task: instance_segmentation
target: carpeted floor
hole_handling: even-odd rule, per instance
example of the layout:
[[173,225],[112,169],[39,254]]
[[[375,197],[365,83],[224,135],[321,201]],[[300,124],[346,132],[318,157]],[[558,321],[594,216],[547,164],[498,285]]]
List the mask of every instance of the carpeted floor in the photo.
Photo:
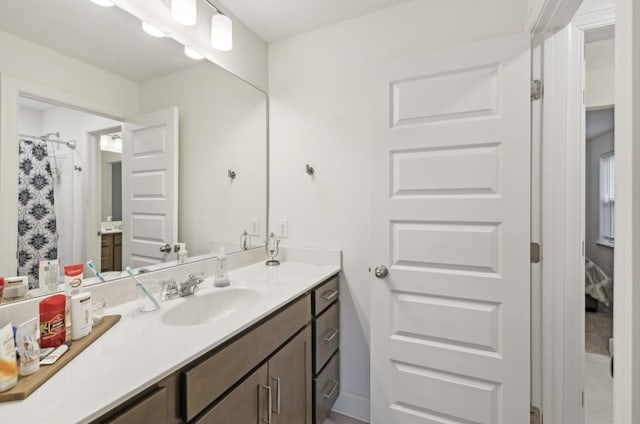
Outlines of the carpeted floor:
[[586,312],[585,323],[585,346],[586,352],[595,353],[603,355],[609,355],[609,340],[613,335],[613,318],[611,312]]

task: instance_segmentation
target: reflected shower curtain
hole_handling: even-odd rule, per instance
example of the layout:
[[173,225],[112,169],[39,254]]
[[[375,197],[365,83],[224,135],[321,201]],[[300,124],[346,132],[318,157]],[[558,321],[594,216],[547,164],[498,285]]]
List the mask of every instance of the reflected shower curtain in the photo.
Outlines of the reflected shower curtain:
[[18,217],[18,238],[17,242],[18,262],[18,276],[28,276],[30,289],[39,287],[39,261],[57,259],[57,230],[54,203],[54,189],[52,171],[45,142],[39,141],[20,140],[19,145]]

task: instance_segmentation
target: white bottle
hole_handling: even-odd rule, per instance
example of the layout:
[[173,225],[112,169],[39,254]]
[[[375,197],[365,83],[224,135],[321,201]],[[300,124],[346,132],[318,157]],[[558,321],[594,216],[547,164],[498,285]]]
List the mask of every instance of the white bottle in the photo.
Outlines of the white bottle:
[[93,321],[92,316],[92,304],[90,292],[83,292],[70,297],[71,309],[71,330],[72,340],[76,340],[84,337],[90,334],[92,330]]
[[225,253],[224,247],[219,248],[219,254],[217,258],[216,269],[214,280],[214,287],[224,287],[229,286],[230,282],[228,274],[227,259]]

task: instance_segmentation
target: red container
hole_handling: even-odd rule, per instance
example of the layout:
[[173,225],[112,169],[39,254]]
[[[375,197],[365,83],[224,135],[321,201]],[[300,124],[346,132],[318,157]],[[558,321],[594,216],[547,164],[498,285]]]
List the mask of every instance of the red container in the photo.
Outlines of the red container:
[[41,348],[52,347],[57,347],[66,341],[65,308],[66,296],[62,294],[57,294],[42,300],[39,304],[41,343]]
[[3,297],[3,293],[5,282],[4,277],[0,277],[0,304],[2,301]]

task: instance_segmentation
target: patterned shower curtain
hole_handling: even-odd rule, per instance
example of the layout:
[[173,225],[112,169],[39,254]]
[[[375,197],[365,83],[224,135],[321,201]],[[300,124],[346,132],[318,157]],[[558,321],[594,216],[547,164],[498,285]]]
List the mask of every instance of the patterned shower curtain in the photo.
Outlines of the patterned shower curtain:
[[17,242],[18,260],[18,276],[28,275],[30,289],[39,287],[39,261],[57,259],[57,230],[54,203],[54,188],[52,171],[45,141],[36,141],[20,140],[19,147],[18,225],[18,238]]

